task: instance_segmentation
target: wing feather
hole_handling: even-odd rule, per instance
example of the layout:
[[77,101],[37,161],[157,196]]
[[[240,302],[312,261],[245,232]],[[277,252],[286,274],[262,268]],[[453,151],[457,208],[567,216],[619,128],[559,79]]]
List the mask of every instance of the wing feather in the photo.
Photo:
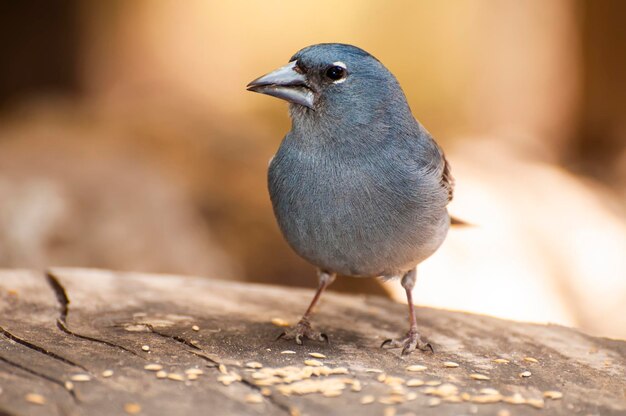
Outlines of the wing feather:
[[440,148],[440,152],[443,160],[444,166],[441,177],[441,184],[443,188],[447,190],[448,194],[448,202],[450,202],[453,198],[455,181],[451,173],[451,168],[449,163],[442,150]]

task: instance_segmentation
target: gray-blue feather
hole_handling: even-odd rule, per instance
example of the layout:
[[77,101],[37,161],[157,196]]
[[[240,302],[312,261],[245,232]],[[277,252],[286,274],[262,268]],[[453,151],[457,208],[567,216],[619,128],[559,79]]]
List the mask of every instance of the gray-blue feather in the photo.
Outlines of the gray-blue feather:
[[[323,270],[354,276],[389,276],[401,275],[432,254],[444,241],[450,222],[446,207],[452,196],[452,178],[444,154],[431,136],[413,117],[403,92],[395,77],[373,56],[354,46],[339,44],[321,44],[308,47],[298,52],[291,60],[296,62],[297,70],[303,73],[315,98],[311,108],[297,104],[291,104],[292,129],[283,140],[269,167],[268,180],[270,194],[277,221],[286,239],[296,252]],[[345,77],[337,81],[329,80],[325,74],[328,67],[337,64],[346,69]]]

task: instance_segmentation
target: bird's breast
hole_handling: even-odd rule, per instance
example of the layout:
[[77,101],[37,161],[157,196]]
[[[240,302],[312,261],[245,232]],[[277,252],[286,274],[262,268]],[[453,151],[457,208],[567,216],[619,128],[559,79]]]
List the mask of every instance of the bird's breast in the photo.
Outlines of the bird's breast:
[[413,266],[434,252],[444,238],[448,220],[445,207],[429,206],[429,191],[409,169],[403,169],[403,165],[382,158],[360,157],[309,152],[281,147],[270,164],[268,179],[269,190],[277,222],[287,241],[298,254],[321,268],[347,275],[374,276],[391,274]]

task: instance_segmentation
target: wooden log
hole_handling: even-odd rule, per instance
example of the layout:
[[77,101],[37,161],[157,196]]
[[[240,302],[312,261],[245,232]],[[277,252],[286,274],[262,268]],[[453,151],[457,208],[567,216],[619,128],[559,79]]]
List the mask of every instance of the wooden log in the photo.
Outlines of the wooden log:
[[[46,273],[9,270],[0,273],[0,414],[17,415],[199,415],[261,414],[278,415],[385,415],[400,414],[441,415],[478,414],[545,415],[614,415],[626,413],[626,342],[590,337],[570,328],[511,322],[483,316],[425,308],[417,309],[420,329],[436,349],[434,354],[417,352],[404,358],[398,351],[378,348],[383,339],[400,335],[406,330],[406,307],[376,296],[325,294],[313,324],[330,336],[330,345],[310,341],[303,346],[275,338],[282,330],[271,322],[274,317],[295,323],[313,295],[310,290],[229,282],[203,278],[125,273],[80,269],[54,269]],[[323,354],[321,368],[305,365],[312,352]],[[146,365],[162,366],[160,377]],[[414,373],[406,369],[419,364]],[[475,379],[477,373],[489,379]]]

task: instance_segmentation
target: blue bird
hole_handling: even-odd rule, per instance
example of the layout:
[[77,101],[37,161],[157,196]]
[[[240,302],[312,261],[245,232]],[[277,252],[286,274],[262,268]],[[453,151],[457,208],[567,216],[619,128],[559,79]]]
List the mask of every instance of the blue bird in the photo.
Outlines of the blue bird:
[[408,300],[410,329],[403,338],[386,340],[380,347],[401,348],[405,355],[417,349],[432,351],[432,347],[418,333],[412,297],[417,265],[435,252],[445,239],[450,225],[447,205],[453,196],[453,180],[444,153],[426,129],[414,118],[398,81],[380,61],[360,48],[345,44],[328,43],[309,46],[296,53],[286,65],[247,84],[248,90],[280,98],[289,102],[292,126],[269,165],[268,184],[275,217],[285,238],[294,251],[318,268],[319,286],[309,307],[297,325],[279,336],[301,344],[304,338],[328,342],[328,336],[314,330],[309,321],[313,309],[322,293],[338,274],[360,277],[400,278]]

